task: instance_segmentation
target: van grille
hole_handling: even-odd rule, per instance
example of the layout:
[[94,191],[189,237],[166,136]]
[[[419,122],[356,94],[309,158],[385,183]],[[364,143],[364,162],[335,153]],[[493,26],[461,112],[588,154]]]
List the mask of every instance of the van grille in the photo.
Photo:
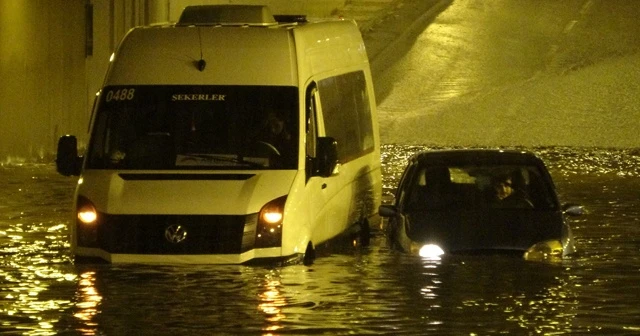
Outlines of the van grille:
[[[202,254],[238,254],[252,249],[255,242],[256,214],[247,216],[235,215],[224,216],[218,215],[110,215],[102,214],[104,220],[100,223],[96,240],[93,245],[111,253],[136,254],[166,254],[179,255]],[[179,233],[186,232],[172,241],[166,237],[167,230],[175,232],[176,227],[180,227]]]

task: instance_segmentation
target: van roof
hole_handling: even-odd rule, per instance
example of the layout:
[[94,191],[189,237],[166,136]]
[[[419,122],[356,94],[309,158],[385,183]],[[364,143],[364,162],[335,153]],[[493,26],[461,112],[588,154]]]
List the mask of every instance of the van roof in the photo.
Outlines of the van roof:
[[[298,15],[284,18],[268,17],[268,9],[264,6],[226,5],[196,6],[191,10],[186,9],[180,23],[132,28],[121,42],[113,56],[104,85],[271,85],[294,86],[301,85],[314,74],[362,68],[368,61],[365,47],[355,22],[351,20],[322,20],[305,23]],[[278,21],[287,19],[297,21],[284,23]],[[239,20],[253,22],[240,24]],[[223,25],[217,21],[227,21]]]
[[175,26],[210,26],[215,25],[238,26],[267,26],[276,25],[280,23],[302,23],[307,22],[305,15],[273,15],[268,7],[263,5],[193,5],[185,8]]

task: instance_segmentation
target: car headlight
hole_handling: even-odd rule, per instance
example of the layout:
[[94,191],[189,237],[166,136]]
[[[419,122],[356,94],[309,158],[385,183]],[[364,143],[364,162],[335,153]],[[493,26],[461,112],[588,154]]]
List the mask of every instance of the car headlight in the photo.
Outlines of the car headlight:
[[441,256],[445,253],[443,249],[439,246],[435,244],[427,244],[422,246],[421,246],[419,250],[419,255],[424,258],[435,259],[440,259],[440,255]]
[[524,259],[529,260],[551,260],[559,258],[562,259],[563,250],[563,246],[559,240],[548,240],[541,242],[537,243],[532,246],[526,251],[524,255]]

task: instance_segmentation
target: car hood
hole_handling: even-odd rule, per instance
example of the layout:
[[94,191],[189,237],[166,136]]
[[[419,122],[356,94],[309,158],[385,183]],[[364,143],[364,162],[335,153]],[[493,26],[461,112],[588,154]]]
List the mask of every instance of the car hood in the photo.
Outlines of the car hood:
[[407,227],[406,234],[411,241],[422,244],[432,243],[438,245],[448,252],[517,251],[525,251],[533,245],[546,240],[562,240],[563,217],[559,211],[508,210],[493,210],[473,211],[469,210],[443,211],[427,211],[412,213],[407,216]]

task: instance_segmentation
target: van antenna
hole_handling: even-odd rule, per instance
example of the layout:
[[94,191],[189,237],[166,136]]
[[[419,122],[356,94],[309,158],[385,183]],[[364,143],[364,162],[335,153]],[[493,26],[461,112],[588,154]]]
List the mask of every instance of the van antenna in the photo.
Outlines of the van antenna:
[[204,71],[204,70],[206,66],[206,62],[203,58],[202,38],[201,37],[201,27],[197,26],[199,40],[200,48],[200,60],[196,62],[196,66],[201,72]]

